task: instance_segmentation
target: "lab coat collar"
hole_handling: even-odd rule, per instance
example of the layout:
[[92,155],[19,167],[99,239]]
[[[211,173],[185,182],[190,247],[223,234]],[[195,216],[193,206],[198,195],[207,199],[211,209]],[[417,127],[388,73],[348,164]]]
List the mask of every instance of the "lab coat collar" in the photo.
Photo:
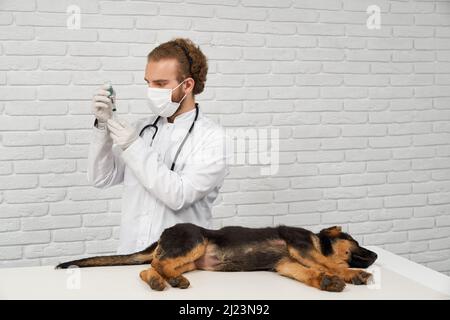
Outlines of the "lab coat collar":
[[[170,125],[174,125],[181,124],[186,122],[190,123],[194,120],[196,112],[196,110],[195,108],[191,110],[183,113],[179,115],[176,117],[175,118],[173,123],[169,123],[167,119],[168,118],[163,117],[160,121],[162,120],[162,123]],[[200,107],[199,109],[199,118],[201,114],[201,112]]]
[[[181,124],[186,125],[186,123],[192,123],[195,117],[195,107],[194,109],[179,115],[175,118],[174,123],[169,123],[165,117],[161,117],[161,118],[158,122],[158,127],[162,124],[168,124],[172,126],[176,124]],[[147,125],[152,124],[156,120],[157,116],[153,115],[153,116],[143,119],[137,123],[137,128],[138,132],[142,132],[140,131]],[[199,112],[198,119],[201,119],[203,115],[201,108],[199,106]]]

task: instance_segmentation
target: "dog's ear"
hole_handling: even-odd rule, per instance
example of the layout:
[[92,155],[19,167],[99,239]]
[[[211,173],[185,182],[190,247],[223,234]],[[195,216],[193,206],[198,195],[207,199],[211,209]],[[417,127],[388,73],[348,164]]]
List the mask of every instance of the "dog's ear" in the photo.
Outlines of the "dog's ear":
[[319,235],[320,247],[322,255],[328,256],[332,254],[333,252],[332,242],[330,238],[324,235],[320,234]]
[[322,229],[320,232],[321,235],[331,237],[335,237],[339,236],[342,231],[342,230],[341,226],[332,226],[334,227],[325,228],[327,229]]

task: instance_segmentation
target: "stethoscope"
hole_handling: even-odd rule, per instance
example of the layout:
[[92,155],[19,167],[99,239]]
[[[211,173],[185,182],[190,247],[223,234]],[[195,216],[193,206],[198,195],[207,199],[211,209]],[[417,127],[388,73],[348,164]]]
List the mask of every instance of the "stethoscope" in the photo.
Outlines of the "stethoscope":
[[[170,169],[172,172],[175,166],[175,163],[182,148],[193,128],[196,121],[198,117],[199,110],[198,103],[195,103],[196,112],[194,120],[191,125],[187,133],[179,147],[177,151],[174,159]],[[142,128],[140,132],[139,136],[142,136],[142,134],[148,127],[152,127],[156,130],[155,131],[152,136],[152,139],[150,145],[151,146],[158,131],[158,129],[157,125],[156,125],[161,117],[162,116],[158,116],[152,124],[149,124]]]

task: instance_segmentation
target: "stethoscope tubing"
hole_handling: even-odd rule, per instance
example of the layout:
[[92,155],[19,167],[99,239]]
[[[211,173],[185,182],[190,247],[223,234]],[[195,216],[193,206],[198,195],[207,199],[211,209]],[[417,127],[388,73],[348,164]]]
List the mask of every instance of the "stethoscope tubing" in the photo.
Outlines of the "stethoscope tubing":
[[[176,161],[181,150],[191,132],[198,117],[199,111],[198,103],[195,104],[196,112],[195,117],[187,133],[179,147],[177,151],[171,166],[170,170],[173,171]],[[150,145],[151,146],[158,131],[157,123],[161,117],[162,116],[158,116],[152,124],[149,124],[142,128],[138,136],[142,136],[143,133],[147,128],[152,127],[155,129],[155,132],[153,133],[152,138]]]

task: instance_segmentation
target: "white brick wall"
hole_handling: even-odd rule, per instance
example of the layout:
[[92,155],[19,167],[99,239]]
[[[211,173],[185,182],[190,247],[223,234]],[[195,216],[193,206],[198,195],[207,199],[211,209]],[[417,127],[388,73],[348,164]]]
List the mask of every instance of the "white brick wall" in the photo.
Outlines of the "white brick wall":
[[[278,128],[280,133],[280,168],[276,175],[261,177],[259,167],[249,164],[234,165],[214,209],[216,227],[234,224],[253,226],[275,225],[280,223],[306,227],[316,231],[325,226],[340,224],[365,245],[377,245],[450,275],[450,1],[446,0],[175,0],[168,1],[0,0],[0,267],[50,264],[87,255],[114,252],[118,239],[121,186],[99,191],[86,182],[86,160],[93,119],[89,109],[92,92],[105,79],[110,79],[117,89],[119,114],[132,120],[146,115],[143,76],[146,55],[155,46],[176,36],[188,37],[197,43],[209,58],[210,70],[205,92],[198,97],[203,110],[226,127]],[[367,7],[374,4],[381,8],[381,29],[371,31],[366,27]],[[66,29],[67,7],[74,4],[81,8],[81,30]]]

